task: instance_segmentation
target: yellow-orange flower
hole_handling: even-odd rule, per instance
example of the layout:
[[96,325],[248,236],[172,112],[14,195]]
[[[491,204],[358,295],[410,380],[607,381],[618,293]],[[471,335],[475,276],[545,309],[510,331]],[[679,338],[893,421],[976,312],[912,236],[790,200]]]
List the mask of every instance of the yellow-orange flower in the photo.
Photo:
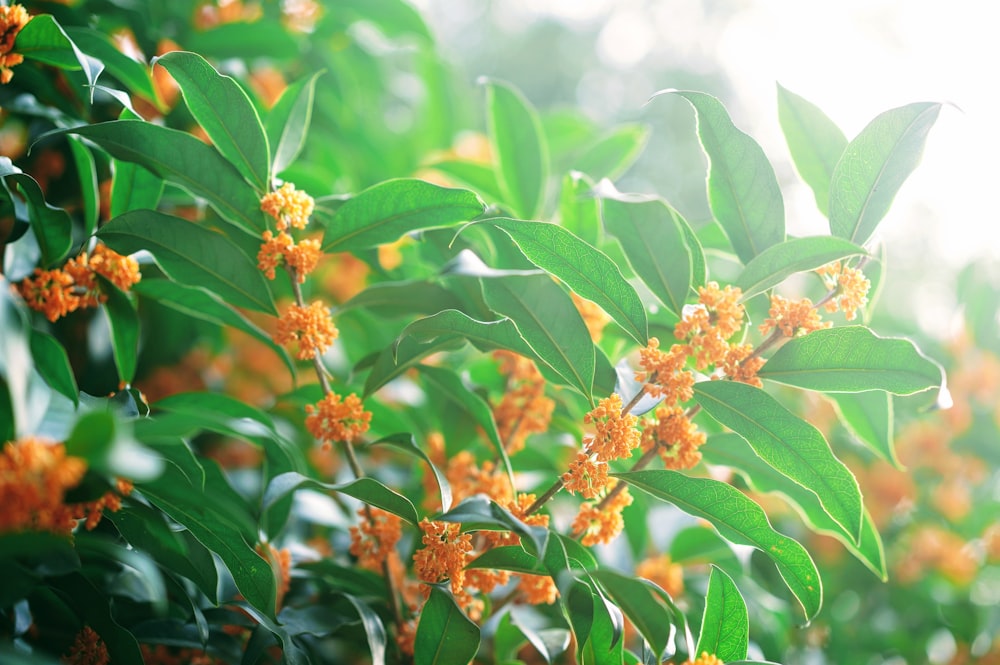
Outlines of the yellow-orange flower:
[[825,285],[832,290],[836,289],[836,295],[825,304],[826,311],[830,312],[843,311],[847,320],[853,320],[856,316],[856,312],[868,302],[867,296],[871,286],[870,282],[859,269],[841,265],[839,260],[821,267],[817,271],[823,279]]
[[756,375],[766,362],[758,356],[752,357],[753,347],[748,344],[730,345],[721,366],[723,374],[733,380],[749,384],[758,387],[762,387],[762,382]]
[[[682,665],[724,665],[724,663],[716,656],[703,651],[701,655],[694,659],[685,661]],[[674,665],[671,661],[668,665]]]
[[599,342],[602,336],[604,327],[611,321],[610,317],[597,305],[591,301],[578,296],[575,292],[570,292],[572,299],[586,326],[593,342]]
[[681,566],[673,562],[667,553],[643,559],[636,567],[635,572],[636,576],[647,579],[657,584],[672,597],[677,597],[684,592],[683,571]]
[[120,255],[103,244],[97,244],[86,263],[93,272],[101,275],[110,281],[120,290],[127,291],[141,279],[138,262],[133,257]]
[[513,489],[506,474],[491,461],[486,461],[480,466],[472,453],[468,451],[461,451],[448,460],[445,474],[452,491],[453,501],[459,502],[476,494],[485,494],[502,506],[513,498]]
[[299,346],[298,359],[311,359],[325,352],[339,334],[330,316],[329,310],[322,301],[317,300],[307,306],[290,305],[279,318],[273,339],[276,344],[286,345],[298,340]]
[[465,573],[464,567],[468,562],[468,555],[472,550],[471,534],[461,532],[461,524],[432,521],[425,518],[418,525],[423,532],[422,541],[424,547],[414,554],[414,571],[421,581],[429,583],[437,583],[450,578],[453,593],[460,593],[464,585]]
[[[575,535],[583,535],[582,545],[589,546],[599,543],[607,544],[620,534],[624,526],[624,522],[621,514],[623,509],[632,503],[633,499],[627,489],[623,487],[602,509],[598,509],[598,504],[587,502],[581,504],[578,514],[574,519],[571,528]],[[608,484],[608,495],[617,487],[617,483]]]
[[335,441],[353,442],[368,430],[372,414],[364,409],[361,399],[352,393],[342,400],[340,394],[330,393],[314,406],[307,404],[305,426],[316,439],[325,443]]
[[256,552],[270,564],[274,573],[277,584],[276,595],[276,610],[280,611],[285,596],[290,588],[291,576],[291,552],[286,548],[278,549],[270,544],[258,544],[255,548]]
[[0,6],[0,84],[8,84],[14,75],[11,68],[23,62],[23,55],[13,52],[14,42],[19,32],[31,19],[24,7],[17,4],[6,6]]
[[557,599],[559,595],[558,589],[550,576],[542,575],[521,574],[518,586],[518,591],[522,600],[531,605],[549,604],[553,604]]
[[351,544],[348,552],[358,558],[358,564],[362,567],[381,574],[384,564],[395,551],[395,547],[402,535],[402,521],[398,516],[377,508],[369,508],[368,510],[360,509],[357,514],[362,518],[359,524],[350,528]]
[[662,406],[655,411],[656,420],[645,425],[642,436],[642,448],[645,453],[655,446],[666,468],[678,470],[693,468],[701,459],[701,453],[697,450],[706,440],[705,433],[698,431],[697,427],[687,416],[682,408],[675,406]]
[[263,196],[260,203],[261,210],[271,216],[276,222],[277,231],[285,231],[289,226],[299,229],[305,228],[314,210],[314,199],[303,191],[296,190],[293,183],[285,183],[282,187]]
[[263,271],[269,279],[275,279],[275,270],[283,262],[293,270],[297,283],[304,283],[306,278],[316,267],[322,255],[320,243],[317,239],[307,239],[295,243],[291,235],[284,231],[279,231],[276,236],[268,229],[263,235],[263,241],[257,256],[259,269]]
[[588,499],[594,498],[600,494],[609,482],[608,465],[603,462],[595,462],[590,455],[581,451],[570,465],[567,473],[563,474],[562,479],[564,487],[571,493],[580,492],[582,496]]
[[545,382],[533,361],[508,351],[497,351],[492,355],[500,361],[498,369],[500,373],[508,376],[508,388],[501,400],[494,408],[494,417],[497,423],[498,432],[508,453],[513,454],[523,449],[530,435],[547,431],[555,405],[554,401],[545,396]]
[[592,435],[585,436],[584,447],[587,452],[596,456],[597,460],[603,462],[630,457],[633,449],[640,444],[640,432],[634,428],[638,420],[633,414],[623,414],[621,397],[613,392],[608,398],[600,400],[597,406],[584,417],[585,423],[594,425],[596,432]]
[[789,337],[799,334],[805,334],[816,330],[830,327],[831,323],[821,321],[820,316],[810,299],[806,298],[796,301],[791,301],[779,295],[771,295],[771,303],[769,311],[769,316],[760,327],[760,331],[764,334],[768,334],[772,329],[780,329],[785,336]]
[[83,459],[66,455],[63,444],[51,444],[38,438],[30,437],[6,443],[0,456],[0,518],[0,533],[27,531],[48,531],[68,536],[76,524],[77,512],[64,502],[65,493],[79,484],[86,471],[86,463]]
[[640,366],[643,370],[636,372],[635,377],[637,381],[646,383],[645,391],[651,396],[664,399],[667,404],[673,404],[690,400],[693,396],[694,376],[692,372],[684,370],[691,349],[688,345],[673,344],[668,352],[660,351],[658,338],[652,337],[645,348],[640,350]]
[[68,652],[59,660],[66,665],[107,665],[111,660],[105,643],[95,631],[89,626],[84,626],[78,634]]

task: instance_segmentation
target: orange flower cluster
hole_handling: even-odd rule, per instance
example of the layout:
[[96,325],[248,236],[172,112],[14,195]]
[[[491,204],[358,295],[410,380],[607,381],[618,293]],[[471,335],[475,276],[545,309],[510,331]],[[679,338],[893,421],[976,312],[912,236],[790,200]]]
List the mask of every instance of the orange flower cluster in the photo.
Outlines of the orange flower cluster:
[[51,444],[32,436],[13,442],[7,442],[0,454],[0,509],[0,533],[31,531],[44,531],[69,536],[79,520],[86,518],[85,526],[89,531],[96,527],[104,510],[117,511],[121,506],[121,495],[131,492],[131,482],[118,481],[118,492],[109,492],[95,501],[68,504],[64,502],[65,493],[78,485],[85,475],[87,466],[83,459],[66,455],[63,444]]
[[60,660],[64,665],[108,665],[110,658],[106,645],[97,633],[89,626],[84,626],[78,634],[68,652]]
[[755,386],[759,388],[763,385],[757,374],[766,362],[763,358],[753,355],[753,346],[749,344],[732,344],[728,350],[720,366],[724,375],[732,380]]
[[595,433],[584,437],[584,448],[587,453],[595,455],[597,460],[603,462],[631,457],[633,449],[639,445],[640,433],[635,427],[638,419],[633,415],[622,412],[623,405],[620,395],[613,393],[607,398],[600,400],[597,406],[584,417],[584,423],[595,425]]
[[462,451],[449,459],[445,471],[445,475],[452,490],[453,499],[456,503],[480,493],[487,495],[498,504],[504,505],[513,499],[513,489],[506,474],[491,461],[486,461],[480,466],[472,453],[468,451]]
[[569,470],[561,477],[565,489],[572,493],[580,492],[582,496],[588,499],[594,498],[600,494],[609,481],[607,464],[593,460],[590,454],[580,451],[574,461],[570,463]]
[[339,332],[331,319],[329,309],[322,301],[318,300],[307,306],[291,305],[279,317],[276,330],[272,337],[275,344],[288,345],[295,341],[300,345],[296,357],[300,359],[312,359],[318,354],[322,355],[338,336]]
[[573,302],[581,316],[587,328],[592,340],[596,343],[599,342],[602,336],[604,327],[611,321],[610,317],[597,305],[591,301],[578,296],[574,291],[570,293]]
[[696,369],[702,370],[711,365],[721,364],[729,348],[727,341],[742,327],[745,311],[743,305],[738,302],[742,294],[740,289],[728,285],[722,290],[715,281],[699,288],[699,306],[686,307],[681,321],[675,326],[674,335],[679,340],[686,339],[689,348],[687,354],[695,356]]
[[473,548],[471,534],[462,534],[460,524],[431,521],[425,518],[420,522],[419,526],[423,532],[422,542],[424,547],[414,554],[414,571],[420,580],[427,583],[437,583],[446,579],[450,580],[451,590],[459,606],[465,609],[470,618],[477,618],[483,603],[475,599],[465,589],[466,565],[470,559],[469,555]]
[[[704,651],[701,655],[694,659],[685,661],[682,665],[725,665],[717,656]],[[669,665],[673,665],[672,661],[667,664]]]
[[682,594],[684,590],[683,569],[679,564],[673,563],[669,555],[661,554],[643,560],[636,566],[635,575],[649,580],[655,583],[674,598]]
[[276,605],[276,611],[280,611],[284,597],[290,588],[291,574],[291,552],[287,548],[279,549],[270,544],[258,544],[255,548],[256,552],[269,563],[274,573],[277,582]]
[[677,470],[693,468],[702,458],[698,448],[706,442],[706,433],[698,431],[697,427],[687,416],[683,408],[676,406],[662,406],[655,411],[655,421],[648,421],[642,433],[642,448],[644,453],[655,447],[666,468]]
[[246,5],[242,0],[217,0],[213,2],[206,2],[197,6],[192,22],[193,27],[198,30],[207,30],[222,24],[238,22],[250,23],[260,19],[263,15],[261,6],[255,2]]
[[[589,546],[599,543],[608,543],[620,534],[624,526],[622,514],[623,509],[632,503],[633,499],[626,488],[621,488],[603,508],[598,508],[598,504],[587,502],[581,504],[579,511],[572,523],[571,529],[574,534],[578,536],[582,534],[582,545]],[[617,481],[606,486],[606,496],[611,494],[617,485]]]
[[843,311],[847,320],[854,320],[857,310],[867,304],[868,300],[867,296],[871,286],[870,282],[859,269],[841,265],[839,260],[819,268],[816,272],[820,274],[825,285],[832,290],[836,289],[836,295],[824,305],[827,312]]
[[371,412],[365,411],[361,400],[353,393],[344,398],[335,393],[330,393],[314,406],[307,404],[305,426],[314,437],[325,445],[333,441],[341,441],[352,443],[370,428]]
[[813,331],[831,327],[830,322],[823,322],[818,312],[810,299],[806,298],[795,301],[791,301],[775,293],[771,298],[769,316],[760,326],[761,333],[766,335],[774,329],[780,329],[784,336],[791,337],[800,334],[806,334]]
[[260,209],[275,219],[277,231],[284,231],[288,228],[305,229],[314,210],[314,199],[303,191],[296,190],[293,183],[285,183],[277,190],[268,193],[261,198]]
[[276,279],[276,268],[283,263],[291,269],[297,282],[301,284],[316,267],[322,255],[319,239],[307,239],[295,244],[291,234],[280,230],[276,236],[268,229],[263,235],[264,242],[261,246],[257,256],[259,269],[270,279]]
[[693,396],[694,374],[684,369],[690,350],[687,345],[675,344],[666,352],[659,349],[659,338],[651,337],[646,348],[640,349],[640,363],[641,371],[636,372],[635,379],[646,384],[645,391],[654,398],[663,398],[666,403],[673,404],[690,400]]
[[349,552],[358,559],[358,564],[362,567],[380,574],[383,572],[383,565],[392,558],[398,558],[396,546],[402,535],[402,521],[398,516],[378,508],[362,509],[357,512],[362,519],[359,524],[350,528],[351,543]]
[[903,557],[895,567],[896,579],[905,584],[911,584],[923,578],[925,571],[929,569],[936,570],[956,584],[967,585],[974,580],[979,570],[980,565],[972,548],[958,535],[946,529],[936,526],[925,525],[919,527],[910,537],[902,549]]
[[31,18],[23,6],[16,4],[6,6],[0,6],[0,84],[8,84],[14,75],[11,68],[23,62],[23,55],[13,52],[14,42],[21,29],[28,23]]
[[32,277],[25,278],[18,285],[18,291],[30,308],[42,312],[51,323],[78,309],[96,307],[107,299],[106,295],[101,293],[96,275],[105,277],[121,290],[127,290],[141,279],[138,263],[132,258],[118,254],[103,244],[97,244],[91,255],[82,254],[68,261],[62,269],[44,270],[36,267]]
[[501,440],[509,454],[513,454],[523,449],[530,435],[547,431],[555,405],[554,401],[545,396],[545,382],[533,361],[510,351],[498,350],[492,354],[499,362],[498,372],[508,376],[508,389],[499,403],[494,409],[494,415]]

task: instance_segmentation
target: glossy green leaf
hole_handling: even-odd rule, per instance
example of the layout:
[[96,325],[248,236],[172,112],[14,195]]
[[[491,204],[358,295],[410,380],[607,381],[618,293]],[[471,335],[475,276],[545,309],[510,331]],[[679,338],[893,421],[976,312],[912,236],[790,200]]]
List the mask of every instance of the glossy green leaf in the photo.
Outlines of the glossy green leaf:
[[251,60],[261,57],[270,59],[285,60],[301,57],[298,41],[292,33],[283,29],[276,29],[273,22],[266,20],[259,20],[254,22],[238,21],[220,24],[208,30],[191,30],[184,41],[186,47],[209,58],[220,59],[236,58]]
[[421,611],[417,627],[414,648],[414,665],[466,665],[471,662],[479,649],[480,639],[479,627],[467,618],[449,593],[436,586],[431,586],[428,599]]
[[521,618],[522,613],[529,614],[515,605],[505,616],[510,618],[510,622],[528,641],[548,663],[552,663],[561,655],[566,652],[571,643],[572,632],[563,628],[545,628],[538,630],[534,628],[529,615],[526,620]]
[[593,595],[593,622],[583,650],[582,662],[594,665],[619,665],[624,662],[624,640],[621,639],[624,628],[624,622],[621,610],[611,602],[600,589],[595,587]]
[[737,489],[723,482],[704,478],[691,478],[679,472],[668,470],[647,470],[613,475],[657,498],[671,503],[689,514],[708,520],[728,540],[734,543],[756,547],[774,561],[782,577],[803,608],[808,621],[820,611],[822,600],[822,583],[817,569],[807,551],[796,541],[775,531],[771,526],[763,509]]
[[227,394],[202,391],[174,393],[155,402],[157,410],[188,414],[232,422],[241,422],[247,425],[245,434],[252,436],[257,434],[276,435],[274,422],[269,414]]
[[394,179],[370,187],[347,201],[336,213],[326,228],[322,249],[326,252],[356,251],[395,241],[405,234],[419,230],[449,226],[473,219],[483,213],[485,206],[476,194],[467,190],[443,188],[418,179]]
[[545,189],[549,173],[549,161],[547,148],[537,112],[523,94],[511,85],[494,80],[486,80],[484,84],[486,89],[487,125],[496,160],[496,175],[505,201],[517,216],[527,219],[535,218],[539,213],[544,202]]
[[435,520],[463,524],[463,531],[474,530],[507,530],[521,537],[521,544],[528,549],[529,553],[537,556],[545,552],[549,535],[548,530],[542,527],[527,525],[504,508],[483,494],[477,494],[464,500],[446,512],[436,517]]
[[38,330],[33,330],[30,335],[30,347],[33,364],[38,372],[53,389],[73,401],[75,406],[79,406],[79,389],[65,349],[53,336]]
[[[703,565],[712,564],[718,566],[734,577],[741,577],[744,572],[742,564],[737,558],[732,546],[726,541],[713,529],[700,525],[685,528],[678,532],[670,542],[668,553],[673,563],[692,565]],[[735,433],[726,436],[738,437]],[[778,474],[768,466],[772,473]]]
[[719,568],[713,565],[705,600],[705,605],[699,637],[695,653],[699,654],[707,652],[716,656],[722,661],[727,662],[747,658],[749,638],[749,618],[746,604],[732,578]]
[[223,217],[251,235],[258,236],[265,230],[264,214],[259,207],[259,197],[251,185],[244,180],[239,171],[217,151],[190,134],[138,120],[125,119],[87,125],[65,130],[91,140],[115,158],[134,163],[146,168],[161,178],[184,189],[193,195],[205,199]]
[[530,275],[508,276],[498,279],[482,279],[483,291],[488,305],[495,311],[513,320],[522,336],[540,358],[586,397],[590,398],[595,371],[594,346],[586,327],[570,298],[548,275]]
[[412,524],[419,522],[419,518],[413,505],[408,499],[373,478],[365,477],[338,484],[324,483],[295,472],[285,472],[271,479],[261,501],[261,512],[264,513],[277,502],[294,491],[302,487],[342,493],[398,516]]
[[868,513],[864,513],[860,540],[855,544],[853,535],[847,533],[843,527],[831,518],[823,508],[815,494],[780,473],[759,457],[741,436],[731,433],[713,435],[700,449],[706,463],[727,466],[740,474],[754,491],[775,493],[785,498],[813,531],[836,538],[860,561],[882,580],[888,579],[882,541]]
[[446,310],[455,310],[461,307],[461,303],[451,291],[434,282],[419,280],[398,282],[384,282],[372,284],[337,308],[338,314],[357,308],[362,308],[376,315],[387,317],[417,314],[429,315]]
[[305,145],[312,114],[317,79],[321,76],[323,72],[317,72],[307,78],[300,79],[286,88],[267,116],[265,128],[271,153],[272,173],[276,175],[292,164]]
[[441,500],[442,511],[446,511],[450,509],[452,501],[452,495],[451,488],[446,477],[436,466],[425,451],[417,444],[413,435],[408,433],[398,433],[378,439],[367,445],[372,446],[389,446],[413,456],[417,457],[425,462],[433,475],[438,486]]
[[123,83],[129,90],[140,95],[150,102],[157,102],[157,97],[148,67],[126,55],[118,49],[107,35],[95,29],[75,26],[68,26],[63,29],[67,35],[80,50],[102,62],[105,66],[107,72]]
[[96,167],[94,159],[90,151],[80,140],[70,136],[68,141],[77,171],[81,194],[81,201],[83,209],[84,223],[84,228],[87,235],[91,234],[96,227],[99,213],[99,199]]
[[835,168],[848,143],[845,135],[825,113],[812,103],[777,84],[778,113],[779,121],[793,161],[799,174],[813,191],[818,208],[824,215],[828,215],[830,185]]
[[513,321],[507,317],[494,321],[478,321],[455,309],[447,309],[417,320],[405,327],[397,339],[397,345],[409,336],[422,342],[446,336],[460,336],[482,350],[503,349],[511,350],[527,357],[535,357],[534,351],[521,335]]
[[439,171],[457,184],[472,189],[489,201],[497,202],[503,199],[495,171],[491,166],[477,162],[458,160],[444,160],[432,163],[429,167]]
[[603,219],[606,230],[618,239],[634,272],[669,311],[679,315],[691,290],[693,265],[692,252],[686,241],[679,214],[660,199],[632,201],[606,197],[603,202]]
[[601,201],[593,191],[594,183],[586,174],[576,171],[571,171],[564,176],[561,185],[558,210],[559,224],[590,245],[597,246],[600,241],[601,231]]
[[130,254],[147,249],[170,278],[185,285],[206,288],[234,307],[243,307],[270,314],[277,313],[266,279],[255,263],[235,244],[224,236],[183,219],[149,210],[137,210],[122,215],[105,224],[96,234],[109,246],[121,254]]
[[769,247],[785,240],[785,219],[783,199],[772,166],[758,143],[752,138],[735,127],[725,108],[718,99],[701,92],[669,90],[664,91],[684,97],[696,110],[698,121],[698,135],[709,161],[708,190],[710,207],[715,218],[725,230],[739,259],[745,264]]
[[165,68],[175,80],[193,117],[205,131],[218,151],[261,193],[268,190],[270,183],[270,150],[262,122],[245,91],[230,77],[222,75],[199,54],[183,51],[173,51],[157,58],[155,63]]
[[489,569],[506,570],[522,574],[545,575],[547,571],[537,558],[528,553],[521,546],[513,545],[509,546],[494,547],[487,550],[468,564],[466,569]]
[[591,577],[601,583],[606,592],[638,630],[659,661],[673,635],[673,612],[663,602],[659,592],[651,582],[618,573],[607,568],[590,572]]
[[828,395],[835,407],[841,422],[857,439],[871,451],[901,470],[903,468],[896,454],[893,433],[893,403],[890,393],[875,390],[857,393],[836,393]]
[[760,377],[806,389],[828,392],[859,392],[879,390],[905,395],[942,386],[943,374],[940,366],[922,354],[910,340],[899,338],[882,338],[863,326],[845,326],[814,331],[807,335],[791,339],[774,354],[759,372]]
[[[139,319],[135,306],[126,294],[116,288],[108,281],[101,277],[102,291],[107,298],[102,308],[106,315],[111,334],[112,350],[121,381],[128,385],[134,379],[138,361]],[[126,255],[131,252],[121,252]]]
[[112,185],[110,205],[110,214],[112,218],[133,210],[144,209],[155,209],[160,201],[164,187],[164,180],[143,167],[131,162],[116,159],[112,159]]
[[81,416],[77,421],[65,442],[66,454],[84,459],[91,465],[98,464],[108,456],[114,444],[116,433],[116,422],[114,417],[111,413],[104,411],[92,411]]
[[887,212],[896,193],[919,163],[927,135],[939,115],[942,104],[924,102],[911,104],[884,112],[871,121],[847,146],[835,168],[830,187],[830,227],[833,234],[860,244],[867,242]]
[[295,374],[294,366],[286,350],[273,342],[271,335],[252,322],[236,309],[222,301],[214,294],[197,286],[187,286],[165,279],[144,279],[132,286],[132,291],[185,314],[218,325],[237,329],[252,337],[269,348],[280,357],[291,375]]
[[784,407],[765,391],[742,383],[727,381],[704,381],[695,385],[695,398],[709,415],[747,440],[757,455],[780,472],[816,494],[824,509],[856,542],[861,531],[863,508],[860,489],[852,473],[832,452],[827,442],[819,430]]
[[555,224],[503,218],[491,218],[481,222],[500,229],[512,239],[530,261],[563,282],[580,296],[592,301],[600,307],[638,343],[644,345],[649,338],[644,306],[634,288],[627,282],[614,262],[598,249],[584,242],[569,231]]
[[589,146],[571,161],[574,169],[587,174],[595,180],[606,178],[615,180],[625,173],[641,154],[646,146],[650,133],[649,126],[631,123],[618,126]]
[[[16,38],[15,50],[26,59],[69,70],[78,70],[84,67],[84,57],[51,14],[39,14],[32,17],[31,21],[20,30]],[[95,83],[91,78],[90,83]]]
[[463,341],[457,337],[451,336],[442,336],[426,342],[419,342],[411,338],[400,339],[397,343],[386,348],[375,357],[371,371],[365,381],[363,397],[367,397],[420,362],[423,358],[433,353],[461,348]]
[[37,182],[12,164],[8,157],[0,157],[0,177],[4,177],[8,183],[16,184],[23,195],[27,204],[30,223],[41,252],[41,262],[44,267],[51,267],[62,262],[68,255],[72,246],[72,220],[66,211],[48,204]]
[[369,648],[372,665],[384,665],[387,639],[385,627],[378,614],[362,600],[349,594],[343,594],[357,612],[364,628]]
[[734,284],[743,290],[742,300],[746,300],[756,294],[761,293],[782,282],[794,273],[813,270],[833,261],[850,256],[867,254],[864,249],[846,240],[832,236],[813,236],[798,238],[790,238],[765,250],[748,262]]

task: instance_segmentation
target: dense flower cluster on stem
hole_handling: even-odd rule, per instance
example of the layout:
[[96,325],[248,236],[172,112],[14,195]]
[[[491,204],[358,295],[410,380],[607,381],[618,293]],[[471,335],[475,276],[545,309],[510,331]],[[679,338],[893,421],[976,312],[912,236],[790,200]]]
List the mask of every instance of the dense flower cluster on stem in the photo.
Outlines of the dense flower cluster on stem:
[[[608,543],[619,535],[625,526],[621,511],[634,501],[627,488],[623,488],[613,494],[612,498],[602,507],[598,507],[597,503],[585,502],[581,505],[578,513],[572,523],[571,529],[574,535],[582,536],[582,545],[589,546],[600,543],[604,544]],[[618,481],[614,481],[606,486],[605,496],[611,495],[614,491]]]
[[684,369],[687,362],[689,348],[685,345],[673,344],[668,351],[661,350],[659,338],[652,337],[645,348],[640,350],[640,364],[641,370],[636,373],[635,380],[646,383],[646,392],[655,398],[663,398],[666,403],[673,404],[690,400],[693,396],[694,374]]
[[357,512],[362,519],[358,524],[350,528],[351,544],[349,550],[352,555],[357,557],[359,566],[374,572],[381,573],[385,564],[391,559],[398,561],[396,546],[402,535],[402,521],[400,517],[378,508],[362,508]]
[[727,341],[742,327],[745,313],[744,306],[738,302],[742,294],[740,289],[728,285],[721,290],[716,282],[710,282],[699,288],[699,305],[686,307],[681,320],[675,327],[674,333],[677,340],[686,340],[689,355],[694,356],[696,369],[702,370],[712,365],[721,365],[729,346]]
[[76,636],[73,643],[67,653],[61,658],[61,662],[67,665],[108,665],[110,658],[106,645],[97,633],[89,626],[84,626]]
[[131,257],[119,255],[103,244],[97,244],[90,255],[85,253],[71,259],[60,269],[44,270],[36,268],[32,276],[26,278],[18,284],[17,289],[29,307],[44,314],[49,321],[53,322],[66,315],[79,309],[96,307],[107,300],[106,294],[102,293],[96,275],[102,275],[121,290],[126,291],[141,279],[138,263]]
[[461,532],[461,524],[432,521],[425,518],[420,522],[419,527],[423,531],[422,542],[424,546],[414,554],[414,570],[419,580],[428,583],[437,583],[447,579],[457,603],[473,617],[478,614],[477,607],[481,612],[481,601],[477,601],[465,590],[466,565],[470,559],[469,555],[473,548],[471,534]]
[[306,193],[296,189],[293,183],[285,183],[278,189],[263,196],[260,205],[261,209],[275,220],[277,230],[284,231],[288,228],[303,229],[307,226],[310,217],[314,210],[314,200]]
[[791,337],[800,334],[806,334],[813,331],[830,327],[831,323],[822,321],[820,316],[814,305],[809,298],[793,301],[776,294],[771,296],[771,303],[768,317],[760,326],[761,333],[766,335],[775,329],[780,330],[784,336]]
[[0,6],[0,84],[8,84],[14,76],[11,68],[23,62],[23,55],[13,52],[14,43],[18,34],[31,18],[23,6],[16,4],[6,6]]
[[314,200],[307,193],[295,189],[293,183],[285,183],[282,187],[263,196],[261,200],[261,209],[274,220],[277,233],[267,230],[263,233],[263,242],[257,255],[258,267],[270,279],[275,279],[277,267],[283,264],[287,266],[298,283],[304,283],[307,275],[314,271],[322,255],[320,242],[316,239],[306,239],[296,242],[289,232],[289,228],[302,229],[306,227],[314,209]]
[[705,432],[700,432],[681,407],[673,406],[662,406],[655,410],[655,420],[647,422],[642,434],[642,448],[644,453],[655,447],[666,468],[680,470],[694,467],[701,459],[701,454],[697,449],[706,442]]
[[297,341],[300,349],[296,355],[300,359],[312,359],[318,354],[322,355],[337,338],[339,333],[332,320],[327,306],[322,301],[318,300],[305,307],[295,304],[289,305],[279,317],[273,339],[276,344],[287,345]]
[[584,437],[584,448],[586,452],[594,455],[598,461],[604,462],[631,457],[633,449],[639,445],[640,433],[634,428],[638,420],[634,415],[622,412],[622,400],[618,394],[612,393],[609,397],[601,400],[595,408],[585,415],[584,420],[585,424],[593,424],[596,433]]
[[335,393],[329,393],[315,405],[307,405],[305,424],[308,431],[317,439],[326,445],[334,441],[353,443],[368,430],[372,412],[365,411],[361,399],[351,392],[345,399]]
[[508,453],[513,454],[523,449],[527,439],[532,434],[545,432],[548,428],[555,405],[554,401],[545,396],[545,382],[533,361],[510,351],[500,350],[494,352],[494,356],[499,362],[498,371],[508,377],[508,387],[501,400],[494,408],[494,415],[500,436]]
[[838,260],[820,268],[816,271],[821,276],[826,287],[836,293],[824,306],[827,312],[842,311],[848,321],[855,319],[857,310],[865,306],[868,301],[868,294],[871,284],[860,269],[842,265]]

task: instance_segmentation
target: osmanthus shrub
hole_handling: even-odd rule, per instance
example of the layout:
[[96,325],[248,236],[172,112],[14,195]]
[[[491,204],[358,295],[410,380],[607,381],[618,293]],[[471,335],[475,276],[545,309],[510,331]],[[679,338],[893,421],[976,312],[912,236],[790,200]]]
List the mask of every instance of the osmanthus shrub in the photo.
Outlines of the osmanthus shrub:
[[[809,102],[781,89],[778,107],[793,159],[830,222],[830,235],[788,238],[779,183],[760,146],[736,127],[717,98],[694,91],[665,91],[652,105],[690,103],[709,164],[707,191],[713,220],[696,228],[660,197],[618,192],[610,182],[640,153],[646,133],[629,126],[604,135],[547,122],[514,87],[484,80],[487,139],[425,161],[418,177],[393,151],[428,154],[421,141],[355,131],[340,110],[356,103],[324,89],[324,77],[378,101],[383,83],[344,25],[368,20],[388,38],[417,34],[423,55],[433,54],[419,18],[405,4],[388,2],[379,14],[353,2],[343,15],[310,3],[193,5],[117,17],[89,7],[27,17],[16,5],[3,8],[3,106],[21,141],[2,163],[4,278],[0,301],[0,552],[6,577],[0,595],[3,662],[140,663],[538,662],[711,664],[772,658],[769,636],[814,619],[823,603],[823,578],[805,546],[774,528],[746,486],[779,494],[815,532],[830,535],[882,580],[888,571],[880,536],[855,479],[819,429],[788,407],[799,389],[833,395],[846,424],[856,429],[886,427],[890,394],[936,398],[943,372],[907,339],[881,336],[864,325],[885,266],[873,236],[897,190],[915,166],[940,105],[920,102],[881,113],[851,142]],[[261,59],[289,86],[267,101],[260,86]],[[152,71],[121,51],[160,53]],[[213,57],[164,45],[156,32]],[[271,35],[269,46],[254,51],[254,36]]]

